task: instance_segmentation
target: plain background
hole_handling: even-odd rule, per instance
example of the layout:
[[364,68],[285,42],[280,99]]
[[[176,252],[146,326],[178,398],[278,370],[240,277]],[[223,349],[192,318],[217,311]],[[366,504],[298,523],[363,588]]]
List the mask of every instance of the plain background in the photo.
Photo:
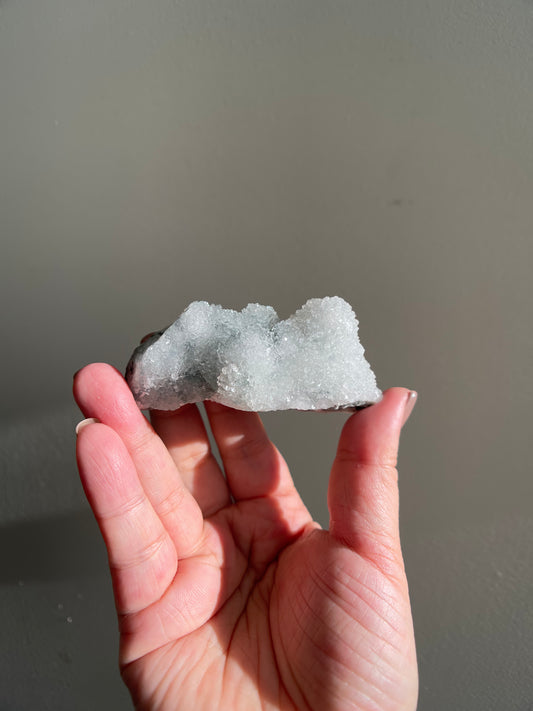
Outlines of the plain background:
[[[0,711],[130,709],[116,669],[116,628],[105,553],[78,482],[74,456],[74,425],[80,418],[70,394],[72,372],[93,360],[108,361],[122,369],[141,335],[170,323],[191,300],[201,299],[239,309],[250,301],[272,304],[284,318],[310,297],[339,294],[351,303],[360,319],[362,340],[382,388],[398,384],[419,390],[419,402],[404,434],[400,456],[401,530],[413,604],[420,668],[420,711],[531,711],[533,707],[533,531],[531,470],[533,195],[533,3],[528,0],[332,0],[90,0],[0,0],[0,204],[2,324],[0,563]],[[325,496],[329,466],[345,415],[280,413],[265,416],[267,428],[289,462],[309,508],[327,526]]]

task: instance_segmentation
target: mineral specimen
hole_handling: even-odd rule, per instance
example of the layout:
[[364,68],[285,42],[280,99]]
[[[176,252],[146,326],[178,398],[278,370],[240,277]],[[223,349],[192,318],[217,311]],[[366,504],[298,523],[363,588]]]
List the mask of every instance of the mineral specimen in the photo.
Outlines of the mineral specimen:
[[174,410],[187,403],[212,400],[240,410],[261,411],[293,409],[306,410],[348,409],[366,406],[380,400],[382,396],[358,338],[358,321],[349,304],[338,296],[309,300],[288,319],[280,320],[272,306],[249,304],[240,312],[202,301],[193,302],[171,326],[152,335],[135,350],[127,366],[126,378],[140,409]]

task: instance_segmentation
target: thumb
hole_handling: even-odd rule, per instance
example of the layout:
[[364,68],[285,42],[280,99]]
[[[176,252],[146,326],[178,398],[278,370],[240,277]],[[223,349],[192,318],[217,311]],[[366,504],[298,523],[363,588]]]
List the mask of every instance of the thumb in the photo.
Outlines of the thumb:
[[356,413],[347,420],[341,434],[330,478],[328,497],[331,535],[363,556],[371,560],[382,569],[402,563],[399,536],[399,510],[398,477],[396,467],[400,433],[415,404],[417,394],[404,388],[391,388],[385,392],[382,401]]

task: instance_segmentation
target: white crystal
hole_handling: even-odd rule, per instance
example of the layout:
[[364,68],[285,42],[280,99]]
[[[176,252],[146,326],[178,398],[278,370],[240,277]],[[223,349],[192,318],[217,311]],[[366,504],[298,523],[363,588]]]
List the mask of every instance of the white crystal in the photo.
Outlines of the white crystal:
[[134,351],[127,368],[126,377],[138,405],[143,409],[173,410],[185,404],[210,399],[240,410],[259,411],[292,409],[319,410],[360,407],[379,401],[382,395],[358,337],[358,322],[350,305],[338,296],[310,299],[288,319],[280,321],[273,307],[250,303],[240,312],[202,301],[193,302],[170,327],[150,337]]

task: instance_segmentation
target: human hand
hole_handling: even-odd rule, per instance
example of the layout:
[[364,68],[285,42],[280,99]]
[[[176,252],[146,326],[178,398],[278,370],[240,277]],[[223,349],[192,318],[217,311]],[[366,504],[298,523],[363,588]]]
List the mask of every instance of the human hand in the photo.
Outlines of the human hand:
[[79,428],[77,454],[81,480],[107,546],[120,630],[120,666],[137,708],[176,711],[282,709],[325,711],[414,711],[417,698],[417,667],[410,605],[399,540],[396,460],[400,430],[415,401],[405,388],[388,389],[381,402],[352,415],[344,425],[330,479],[328,496],[330,527],[327,532],[314,522],[295,489],[285,462],[267,436],[257,414],[238,411],[208,401],[204,405],[225,468],[222,473],[210,449],[208,438],[197,406],[191,404],[171,413],[152,412],[152,427],[139,410],[122,376],[108,364],[92,364],[76,373],[74,395],[85,417],[98,419]]

